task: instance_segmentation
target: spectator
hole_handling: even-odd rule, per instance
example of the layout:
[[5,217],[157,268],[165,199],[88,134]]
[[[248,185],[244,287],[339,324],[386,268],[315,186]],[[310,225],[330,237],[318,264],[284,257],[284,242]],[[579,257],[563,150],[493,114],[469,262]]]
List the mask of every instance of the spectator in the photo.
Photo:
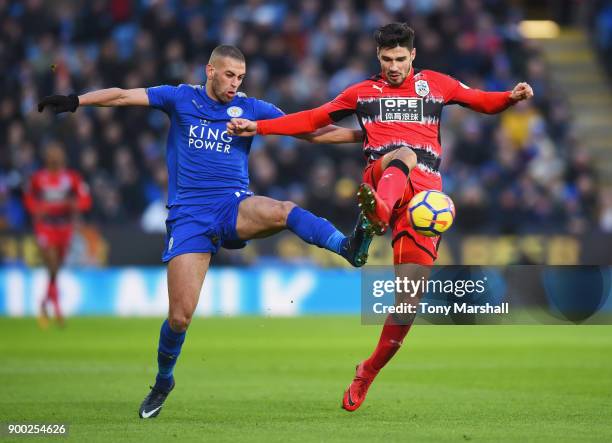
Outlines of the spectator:
[[[407,20],[416,27],[417,67],[451,73],[470,86],[501,90],[524,78],[533,84],[536,94],[534,103],[522,103],[497,117],[482,118],[456,107],[444,113],[442,144],[446,188],[457,201],[459,231],[517,232],[528,229],[583,231],[594,226],[612,230],[610,196],[598,194],[591,158],[574,138],[568,107],[551,85],[546,65],[536,47],[522,40],[516,31],[517,8],[504,2],[373,0],[363,2],[310,0],[299,2],[258,0],[218,2],[133,1],[93,0],[56,8],[41,0],[0,2],[0,62],[5,68],[0,83],[5,93],[0,99],[0,213],[6,226],[22,228],[26,222],[19,215],[20,187],[36,167],[38,149],[50,136],[64,139],[72,166],[79,167],[91,185],[94,199],[93,221],[100,223],[141,223],[144,229],[163,231],[163,149],[168,123],[162,113],[140,108],[120,109],[98,108],[59,118],[33,112],[37,99],[51,93],[70,93],[111,86],[145,87],[163,83],[202,83],[209,52],[219,43],[237,44],[247,56],[248,75],[243,86],[246,93],[270,100],[287,112],[313,107],[325,101],[351,83],[362,80],[378,69],[371,32],[388,21]],[[317,147],[292,139],[270,138],[256,139],[251,157],[252,188],[259,193],[295,201],[349,229],[357,212],[351,196],[360,180],[362,161],[353,149]],[[602,53],[610,54],[610,7],[598,1],[592,17],[595,40]]]

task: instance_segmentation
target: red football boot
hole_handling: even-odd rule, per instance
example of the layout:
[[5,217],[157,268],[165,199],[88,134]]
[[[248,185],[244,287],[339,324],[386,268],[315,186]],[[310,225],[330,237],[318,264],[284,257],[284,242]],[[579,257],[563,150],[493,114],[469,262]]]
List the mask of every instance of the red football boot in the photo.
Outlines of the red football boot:
[[342,408],[348,411],[354,411],[359,408],[364,401],[370,386],[376,376],[377,373],[371,371],[367,371],[363,368],[364,364],[363,362],[356,366],[356,374],[352,382],[344,394],[342,405]]
[[385,233],[389,225],[389,221],[391,217],[391,210],[370,185],[362,182],[357,193],[358,205],[372,225],[374,229],[374,234],[381,235]]

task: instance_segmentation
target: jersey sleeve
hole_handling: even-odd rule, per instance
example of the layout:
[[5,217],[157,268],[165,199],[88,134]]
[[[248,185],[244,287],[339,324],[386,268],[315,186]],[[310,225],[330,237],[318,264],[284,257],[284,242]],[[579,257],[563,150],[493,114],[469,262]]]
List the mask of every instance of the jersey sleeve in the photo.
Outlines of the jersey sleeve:
[[436,73],[438,82],[443,92],[445,104],[458,104],[469,108],[475,111],[488,114],[499,113],[515,103],[511,96],[511,91],[493,92],[484,91],[477,89],[471,88],[452,77],[442,74]]
[[169,114],[175,108],[175,104],[178,93],[178,87],[167,85],[162,85],[160,86],[150,87],[146,89],[146,91],[149,101],[150,106],[154,108],[159,109]]
[[259,120],[257,127],[257,133],[261,135],[268,135],[272,134],[281,135],[295,135],[313,132],[320,128],[328,125],[345,117],[354,113],[356,108],[357,101],[356,88],[352,87],[344,91],[333,100],[317,108],[288,115],[273,119]]
[[273,104],[262,100],[255,100],[254,105],[254,110],[255,120],[275,119],[286,114],[283,111]]
[[333,121],[338,121],[354,113],[357,106],[357,92],[356,94],[357,87],[353,86],[346,89],[330,102],[326,103],[323,107],[327,112]]
[[76,204],[79,212],[83,212],[87,211],[91,208],[92,204],[92,200],[88,185],[82,178],[78,172],[72,171],[71,173],[73,185],[73,188],[76,200]]

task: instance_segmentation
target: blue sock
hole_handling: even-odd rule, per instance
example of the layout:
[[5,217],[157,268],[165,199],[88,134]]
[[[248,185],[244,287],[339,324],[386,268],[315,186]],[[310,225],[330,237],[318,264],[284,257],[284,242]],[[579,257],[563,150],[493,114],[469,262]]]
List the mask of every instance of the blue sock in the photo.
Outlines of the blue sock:
[[158,351],[158,372],[155,387],[166,391],[172,386],[173,380],[173,370],[181,350],[182,345],[185,339],[186,332],[178,333],[171,329],[167,319],[163,323],[160,332]]
[[318,217],[303,208],[297,206],[292,209],[287,218],[287,227],[299,237],[309,244],[313,244],[339,254],[343,243],[347,239],[341,232],[336,229],[334,225],[324,218]]

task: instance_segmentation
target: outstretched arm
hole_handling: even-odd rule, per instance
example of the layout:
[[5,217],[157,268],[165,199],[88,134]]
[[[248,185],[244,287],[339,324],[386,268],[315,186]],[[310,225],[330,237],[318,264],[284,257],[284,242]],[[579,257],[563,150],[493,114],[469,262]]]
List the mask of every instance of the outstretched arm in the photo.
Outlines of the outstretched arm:
[[519,101],[528,99],[534,96],[533,91],[530,85],[526,83],[519,83],[514,87],[512,91],[498,92],[489,92],[470,88],[459,82],[448,102],[450,104],[455,103],[466,106],[478,112],[492,114],[500,112]]
[[354,143],[360,143],[363,141],[364,137],[362,130],[358,129],[351,129],[333,125],[329,125],[307,134],[296,135],[295,137],[317,144],[331,144]]
[[327,105],[309,110],[299,112],[274,119],[264,120],[257,121],[257,134],[264,135],[269,135],[273,134],[280,135],[295,135],[313,132],[320,128],[330,125],[334,121],[331,117]]
[[354,113],[357,105],[357,85],[345,89],[335,99],[316,108],[271,119],[264,119],[254,122],[243,119],[233,119],[227,124],[228,133],[232,135],[247,136],[252,136],[256,134],[265,135],[290,135],[294,136],[312,133]]
[[246,119],[234,118],[227,124],[228,133],[231,135],[246,136],[252,136],[256,134],[265,135],[290,135],[295,136],[314,132],[318,129],[329,125],[334,122],[325,104],[321,107],[295,113],[272,119],[252,121]]
[[38,105],[38,111],[42,112],[45,107],[49,107],[54,113],[71,112],[75,112],[79,106],[128,106],[132,105],[149,106],[149,98],[144,88],[130,89],[110,88],[90,92],[79,96],[72,94],[67,96],[61,95],[53,95],[43,98]]
[[[308,133],[297,133],[292,135],[296,137],[313,143],[324,144],[358,143],[363,141],[363,132],[360,130],[349,129],[333,125],[328,125]],[[258,122],[240,118],[233,118],[227,125],[228,133],[233,136],[234,135],[245,137],[251,137],[257,135]],[[272,121],[284,118],[280,116],[278,119],[268,120]]]
[[79,101],[82,106],[88,105],[95,106],[128,106],[132,105],[141,106],[149,106],[149,99],[147,94],[145,88],[128,89],[114,88],[109,88],[90,92],[83,95],[79,96]]

